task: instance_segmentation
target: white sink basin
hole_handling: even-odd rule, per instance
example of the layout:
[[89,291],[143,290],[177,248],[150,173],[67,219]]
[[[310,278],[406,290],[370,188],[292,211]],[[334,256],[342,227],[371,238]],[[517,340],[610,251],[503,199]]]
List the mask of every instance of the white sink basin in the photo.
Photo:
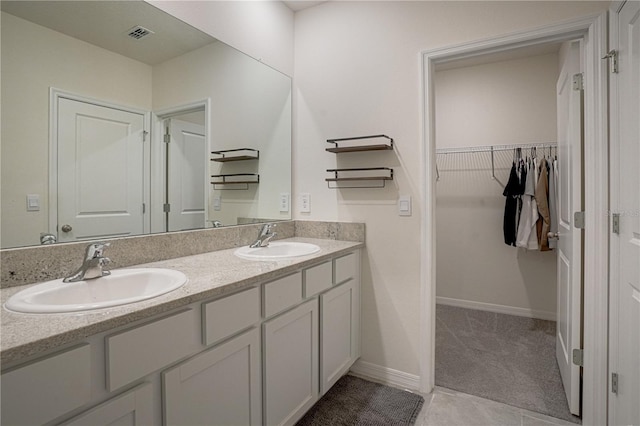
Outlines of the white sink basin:
[[272,242],[266,247],[253,248],[245,246],[238,249],[233,253],[238,257],[250,260],[274,260],[309,255],[317,252],[321,249],[317,245],[308,243],[296,242]]
[[91,280],[66,283],[59,279],[42,283],[19,292],[12,296],[5,304],[5,308],[12,311],[27,313],[61,313],[91,310],[137,302],[156,297],[174,290],[185,284],[189,280],[182,272],[166,269],[146,268],[144,269],[124,269],[112,271],[111,275]]

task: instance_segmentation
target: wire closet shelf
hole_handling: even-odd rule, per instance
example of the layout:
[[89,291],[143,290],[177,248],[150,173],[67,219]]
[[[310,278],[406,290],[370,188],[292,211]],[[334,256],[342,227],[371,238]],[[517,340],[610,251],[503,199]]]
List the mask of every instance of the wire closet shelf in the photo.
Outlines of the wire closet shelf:
[[[494,153],[499,152],[513,150],[515,159],[515,153],[518,152],[529,151],[530,154],[544,156],[545,154],[552,155],[552,150],[557,153],[557,142],[548,142],[546,143],[516,144],[506,145],[496,145],[465,147],[457,147],[436,149],[436,156],[450,154],[477,153],[490,153],[491,165],[491,175],[492,179],[496,180],[495,171],[495,160]],[[436,159],[436,180],[440,180],[440,176],[437,164],[437,157]]]

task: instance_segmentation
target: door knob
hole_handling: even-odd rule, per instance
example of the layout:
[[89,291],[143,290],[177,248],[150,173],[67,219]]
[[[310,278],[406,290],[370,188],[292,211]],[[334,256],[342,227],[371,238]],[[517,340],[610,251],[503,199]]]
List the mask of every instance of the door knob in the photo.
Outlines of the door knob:
[[61,229],[63,232],[67,233],[71,231],[72,231],[72,226],[68,224],[66,224],[62,226]]
[[559,234],[556,232],[548,232],[547,237],[551,239],[559,239]]

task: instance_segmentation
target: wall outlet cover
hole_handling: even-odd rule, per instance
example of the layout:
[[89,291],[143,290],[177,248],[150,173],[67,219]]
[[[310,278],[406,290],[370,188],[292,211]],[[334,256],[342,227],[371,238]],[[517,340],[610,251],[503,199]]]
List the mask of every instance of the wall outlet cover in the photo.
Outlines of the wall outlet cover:
[[300,194],[299,203],[299,211],[302,213],[310,213],[310,194],[308,193],[302,193]]
[[282,193],[280,194],[279,203],[279,211],[284,213],[289,212],[290,197],[289,193]]

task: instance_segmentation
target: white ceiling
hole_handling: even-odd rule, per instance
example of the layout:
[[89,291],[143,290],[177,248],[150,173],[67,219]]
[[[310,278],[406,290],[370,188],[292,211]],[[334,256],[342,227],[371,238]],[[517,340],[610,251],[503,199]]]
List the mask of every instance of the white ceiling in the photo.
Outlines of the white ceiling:
[[[2,11],[81,40],[148,64],[153,65],[161,63],[195,49],[214,42],[214,38],[142,1],[31,1],[25,0],[15,1],[1,0],[0,5]],[[138,25],[147,28],[155,33],[138,40],[131,38],[127,34],[130,29]]]

